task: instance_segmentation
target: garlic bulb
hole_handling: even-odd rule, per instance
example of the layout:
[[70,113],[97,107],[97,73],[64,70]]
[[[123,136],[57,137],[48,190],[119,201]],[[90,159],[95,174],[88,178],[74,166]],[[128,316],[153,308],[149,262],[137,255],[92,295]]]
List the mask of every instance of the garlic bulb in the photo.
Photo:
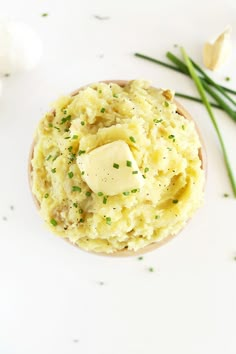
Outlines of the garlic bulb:
[[212,43],[205,43],[203,50],[203,61],[205,66],[211,70],[216,70],[225,63],[229,56],[230,56],[232,49],[232,44],[230,39],[231,29],[232,28],[227,28],[223,33],[218,36],[216,40]]
[[17,72],[26,71],[33,69],[39,62],[42,54],[42,43],[38,35],[34,31],[31,27],[26,24],[20,22],[8,21],[1,21],[0,24],[0,74],[13,74]]

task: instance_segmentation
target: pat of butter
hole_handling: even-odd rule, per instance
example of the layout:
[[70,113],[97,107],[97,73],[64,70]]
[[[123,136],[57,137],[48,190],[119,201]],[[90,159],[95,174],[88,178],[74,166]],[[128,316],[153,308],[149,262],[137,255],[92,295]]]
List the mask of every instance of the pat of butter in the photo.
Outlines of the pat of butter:
[[106,195],[111,196],[115,195],[135,189],[141,188],[144,184],[144,180],[128,144],[123,141],[119,140],[99,147],[86,154],[77,157],[77,163],[81,173],[83,170],[83,178],[92,191],[96,193],[101,192]]

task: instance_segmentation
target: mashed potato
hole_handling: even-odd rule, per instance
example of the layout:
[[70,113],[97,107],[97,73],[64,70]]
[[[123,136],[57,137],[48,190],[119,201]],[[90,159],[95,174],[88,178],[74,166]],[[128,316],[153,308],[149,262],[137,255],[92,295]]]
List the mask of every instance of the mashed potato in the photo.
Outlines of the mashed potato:
[[[46,114],[39,124],[36,133],[31,176],[33,193],[40,205],[40,213],[52,231],[88,251],[111,253],[126,249],[137,251],[150,243],[157,242],[180,231],[202,202],[203,196],[204,174],[199,156],[200,142],[193,122],[188,120],[176,112],[176,108],[171,92],[153,88],[146,81],[131,81],[124,88],[116,84],[97,83],[83,89],[74,96],[61,97],[54,105],[53,110]],[[107,196],[102,193],[94,193],[85,182],[83,174],[76,161],[78,155],[86,154],[99,147],[115,141],[125,141],[130,149],[144,180],[142,187],[111,196]]]

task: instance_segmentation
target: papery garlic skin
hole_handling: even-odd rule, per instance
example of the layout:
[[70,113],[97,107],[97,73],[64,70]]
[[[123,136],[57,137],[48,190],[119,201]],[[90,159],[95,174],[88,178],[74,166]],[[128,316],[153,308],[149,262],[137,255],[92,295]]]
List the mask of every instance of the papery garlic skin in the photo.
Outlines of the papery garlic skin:
[[42,42],[38,35],[34,31],[30,26],[24,23],[12,21],[1,21],[0,24],[0,74],[12,74],[24,71],[28,71],[34,68],[39,62],[42,55]]
[[231,33],[231,29],[229,26],[223,33],[218,36],[216,40],[212,43],[207,42],[204,46],[203,51],[203,60],[204,64],[208,69],[213,70],[217,70],[226,62],[230,55],[232,51],[232,43],[230,37]]

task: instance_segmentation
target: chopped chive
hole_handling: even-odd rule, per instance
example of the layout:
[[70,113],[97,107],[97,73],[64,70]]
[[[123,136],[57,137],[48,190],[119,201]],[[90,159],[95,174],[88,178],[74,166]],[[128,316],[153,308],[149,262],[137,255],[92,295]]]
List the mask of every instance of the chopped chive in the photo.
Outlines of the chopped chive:
[[82,217],[79,221],[79,223],[84,223],[84,219]]
[[129,137],[129,138],[131,142],[136,143],[136,141],[134,137],[132,136]]
[[169,147],[166,148],[170,151],[171,151],[173,150]]
[[81,121],[81,125],[84,126],[85,124],[85,122],[83,121]]
[[97,91],[101,94],[102,92],[102,90]]
[[159,219],[160,217],[161,216],[157,215],[156,214],[155,219]]
[[86,173],[83,171],[82,170],[81,175],[84,175]]
[[155,123],[159,123],[163,121],[163,119],[153,119],[154,124]]
[[106,223],[107,225],[111,225],[111,218],[110,217],[106,217]]
[[47,192],[44,196],[45,199],[46,197],[46,200],[49,196],[49,194]]
[[105,196],[103,199],[103,204],[107,204],[107,198]]
[[178,202],[177,198],[176,200],[175,198],[172,202],[173,204],[177,204]]
[[170,139],[174,139],[176,137],[172,134],[167,137]]
[[80,156],[85,153],[85,150],[79,150],[78,155]]
[[52,173],[56,173],[56,168],[54,168],[52,169],[51,170]]
[[100,112],[103,113],[105,112],[105,108],[103,108],[105,107],[101,108]]
[[150,170],[149,169],[147,166],[144,170],[145,174],[146,173]]
[[91,192],[89,191],[88,191],[85,193],[87,197],[91,196]]
[[138,192],[138,189],[133,189],[132,188],[131,193],[135,193]]
[[79,209],[79,213],[82,214],[83,214],[83,209]]
[[52,155],[49,155],[46,159],[47,161],[51,159]]
[[115,98],[118,98],[118,95],[117,94],[113,94],[114,99]]
[[141,256],[139,257],[138,258],[139,261],[143,260],[143,257]]
[[131,193],[127,191],[122,193],[124,194],[123,195],[127,196]]
[[72,186],[72,191],[76,191],[81,192],[81,187],[77,186]]
[[70,136],[66,137],[63,139],[70,139]]
[[73,172],[72,171],[68,173],[68,177],[71,178],[74,176]]
[[149,267],[148,270],[150,272],[154,272],[154,268],[153,267]]
[[115,163],[113,164],[113,168],[119,169],[119,164]]
[[128,160],[126,162],[126,166],[128,167],[132,167],[132,162]]
[[49,127],[53,127],[53,124],[51,123],[48,124]]
[[182,130],[185,130],[185,125],[182,125]]
[[230,77],[226,77],[225,80],[226,81],[230,81],[231,80]]
[[69,128],[65,128],[64,131],[65,132],[69,132]]
[[48,13],[44,13],[40,15],[43,17],[47,17],[48,15]]
[[146,179],[146,176],[144,175],[141,176],[145,179]]
[[73,135],[72,139],[74,139],[74,140],[78,138],[78,135]]
[[169,107],[169,102],[167,101],[164,102],[165,107]]
[[102,192],[98,192],[97,195],[99,196],[103,196],[103,193]]
[[50,222],[53,226],[57,226],[57,222],[53,217],[50,221]]
[[71,146],[67,149],[71,152],[73,148],[73,146]]
[[138,171],[132,171],[132,174],[138,174]]
[[73,203],[73,205],[76,209],[78,207],[78,203],[74,202],[76,203]]
[[61,120],[60,125],[61,125],[70,120],[71,120],[71,115],[66,116],[68,117],[63,117]]
[[224,196],[223,194],[224,198],[228,198],[229,196],[229,194],[225,193],[224,192]]
[[54,126],[55,129],[59,131],[60,131],[60,128],[56,126]]
[[58,155],[54,155],[56,156],[51,160],[54,161],[61,155],[57,154]]

